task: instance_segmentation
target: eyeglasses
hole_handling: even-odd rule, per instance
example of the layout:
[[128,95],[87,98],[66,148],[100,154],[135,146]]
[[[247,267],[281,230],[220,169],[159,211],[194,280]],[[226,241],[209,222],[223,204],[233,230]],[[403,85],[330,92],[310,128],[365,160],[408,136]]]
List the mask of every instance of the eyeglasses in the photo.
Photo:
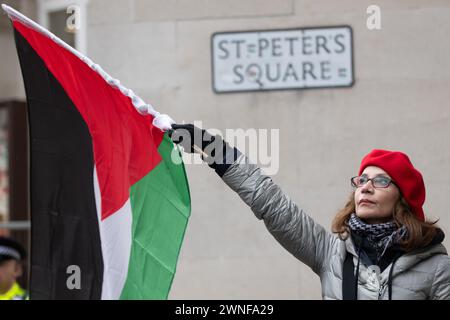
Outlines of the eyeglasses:
[[395,182],[393,180],[388,177],[381,175],[375,177],[370,179],[365,175],[360,175],[362,176],[356,176],[351,178],[351,183],[352,187],[357,188],[364,186],[364,185],[370,181],[372,181],[372,184],[374,188],[385,188],[389,187],[392,182],[395,186]]

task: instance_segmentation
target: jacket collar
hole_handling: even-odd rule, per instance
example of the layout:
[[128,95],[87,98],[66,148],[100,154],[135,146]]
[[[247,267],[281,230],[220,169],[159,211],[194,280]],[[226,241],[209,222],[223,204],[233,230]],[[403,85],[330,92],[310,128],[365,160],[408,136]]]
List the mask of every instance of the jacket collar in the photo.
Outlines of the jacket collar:
[[[429,257],[440,254],[448,255],[446,248],[440,243],[435,244],[422,248],[416,249],[401,256],[395,263],[395,264],[392,276],[394,276],[407,270],[411,268],[418,263],[429,258]],[[345,241],[345,245],[347,252],[351,254],[358,259],[357,250],[354,245],[350,235]],[[382,277],[382,281],[387,280],[388,275],[392,264],[384,270],[381,275]]]

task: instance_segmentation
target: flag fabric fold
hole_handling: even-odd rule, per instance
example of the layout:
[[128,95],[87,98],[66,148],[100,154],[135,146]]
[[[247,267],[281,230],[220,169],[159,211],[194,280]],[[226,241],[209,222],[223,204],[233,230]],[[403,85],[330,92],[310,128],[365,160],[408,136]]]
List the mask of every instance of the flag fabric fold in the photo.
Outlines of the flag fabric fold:
[[165,132],[173,121],[168,116],[160,114],[87,58],[24,16],[7,6],[2,6],[11,18],[26,91],[30,132],[31,204],[32,224],[30,299],[167,299],[175,272],[177,261],[190,213],[190,198],[187,180],[180,153]]

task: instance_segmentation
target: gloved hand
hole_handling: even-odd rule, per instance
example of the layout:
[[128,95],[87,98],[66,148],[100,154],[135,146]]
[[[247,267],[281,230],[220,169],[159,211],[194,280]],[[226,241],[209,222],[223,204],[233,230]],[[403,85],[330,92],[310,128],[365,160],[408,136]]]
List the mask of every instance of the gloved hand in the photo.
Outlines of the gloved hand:
[[205,130],[197,127],[192,124],[172,124],[172,129],[168,133],[174,143],[180,144],[186,152],[192,153],[196,152],[201,154],[203,160],[221,176],[223,175],[228,168],[237,158],[240,153],[236,148],[233,148],[218,135],[214,136],[209,133]]
[[209,134],[206,130],[198,128],[192,124],[172,124],[172,129],[168,133],[174,143],[178,144],[182,146],[185,152],[193,153],[195,152],[199,153],[203,151],[210,144],[215,140],[215,137]]

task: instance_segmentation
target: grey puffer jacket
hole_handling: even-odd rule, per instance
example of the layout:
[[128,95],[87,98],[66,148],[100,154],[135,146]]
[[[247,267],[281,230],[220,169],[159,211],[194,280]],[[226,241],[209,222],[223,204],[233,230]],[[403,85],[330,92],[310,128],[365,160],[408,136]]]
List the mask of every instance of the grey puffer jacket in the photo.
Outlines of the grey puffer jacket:
[[[320,277],[322,288],[322,299],[342,299],[342,285],[343,263],[347,252],[353,255],[354,266],[357,265],[358,258],[353,243],[350,238],[344,241],[329,232],[316,222],[301,209],[267,176],[263,175],[257,166],[249,163],[248,159],[242,153],[233,164],[228,167],[222,178],[225,183],[238,194],[251,208],[257,218],[263,220],[267,228],[280,244],[301,261],[309,266]],[[444,247],[441,243],[417,250],[403,255],[395,262],[391,277],[392,299],[416,300],[431,299],[450,299],[450,260]],[[366,300],[388,299],[388,282],[389,274],[392,264],[385,269],[378,277],[374,277],[368,267],[361,263],[359,268],[358,285],[358,298]]]

